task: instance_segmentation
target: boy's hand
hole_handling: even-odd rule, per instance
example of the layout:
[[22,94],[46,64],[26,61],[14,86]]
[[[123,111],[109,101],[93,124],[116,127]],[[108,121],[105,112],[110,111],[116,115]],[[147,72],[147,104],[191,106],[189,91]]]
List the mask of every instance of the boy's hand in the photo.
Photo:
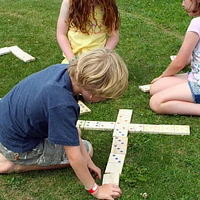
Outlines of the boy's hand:
[[120,188],[116,185],[112,184],[105,184],[101,186],[98,186],[98,187],[97,191],[92,194],[92,195],[98,199],[113,200],[116,198],[119,198],[120,197],[122,193]]
[[90,172],[93,177],[93,178],[97,178],[101,179],[101,169],[97,167],[97,166],[92,163],[91,162],[88,166]]

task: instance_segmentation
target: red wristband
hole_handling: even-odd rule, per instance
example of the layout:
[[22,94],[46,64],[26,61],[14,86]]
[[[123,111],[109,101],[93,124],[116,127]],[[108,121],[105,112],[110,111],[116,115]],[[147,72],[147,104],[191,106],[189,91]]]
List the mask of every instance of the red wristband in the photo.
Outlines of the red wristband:
[[86,190],[91,194],[92,194],[97,191],[98,187],[99,186],[95,183],[93,187],[89,190]]

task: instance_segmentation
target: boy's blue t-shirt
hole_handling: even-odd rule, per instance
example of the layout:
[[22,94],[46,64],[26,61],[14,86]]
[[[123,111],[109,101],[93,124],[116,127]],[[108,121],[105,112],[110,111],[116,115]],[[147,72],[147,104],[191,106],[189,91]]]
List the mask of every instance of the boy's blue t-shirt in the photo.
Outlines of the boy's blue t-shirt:
[[16,152],[24,152],[32,149],[37,146],[40,142],[46,138],[52,143],[69,146],[79,146],[79,138],[76,123],[79,115],[80,109],[76,99],[74,98],[71,80],[66,70],[68,65],[62,64],[51,66],[39,72],[32,74],[20,82],[6,95],[0,100],[0,142],[9,150]]

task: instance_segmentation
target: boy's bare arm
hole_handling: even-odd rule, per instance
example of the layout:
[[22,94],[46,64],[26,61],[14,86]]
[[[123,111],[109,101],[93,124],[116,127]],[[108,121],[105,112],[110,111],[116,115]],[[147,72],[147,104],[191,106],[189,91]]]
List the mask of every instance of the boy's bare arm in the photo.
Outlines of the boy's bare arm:
[[70,164],[77,176],[83,184],[85,187],[85,188],[89,190],[90,189],[94,186],[95,182],[89,171],[88,167],[87,166],[87,161],[83,156],[81,151],[81,147],[79,146],[64,146],[66,154],[69,160]]
[[[101,169],[96,166],[92,160],[90,156],[91,156],[93,155],[89,155],[83,143],[81,138],[80,137],[80,142],[81,152],[85,160],[86,160],[87,166],[92,174],[95,174],[95,177],[99,178],[100,180],[101,178]],[[90,153],[93,154],[93,152]]]
[[[71,166],[79,179],[85,187],[88,191],[89,190],[94,187],[95,183],[95,181],[89,171],[87,164],[87,160],[83,157],[80,146],[64,146],[65,150]],[[122,193],[120,189],[117,185],[109,184],[104,184],[106,185],[98,186],[98,188],[92,195],[99,199],[107,199],[111,200],[115,199],[113,197],[114,195],[116,198],[121,196]]]

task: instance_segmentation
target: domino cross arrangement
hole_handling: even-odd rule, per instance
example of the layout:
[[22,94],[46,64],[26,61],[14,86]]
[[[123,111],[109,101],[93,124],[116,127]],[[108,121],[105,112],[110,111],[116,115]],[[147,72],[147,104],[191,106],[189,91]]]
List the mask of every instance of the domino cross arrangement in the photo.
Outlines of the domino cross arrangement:
[[116,122],[96,121],[77,120],[77,126],[81,129],[90,130],[113,131],[113,139],[111,149],[106,168],[104,173],[103,178],[102,184],[107,184],[111,183],[114,184],[119,185],[120,176],[122,172],[123,167],[127,150],[128,142],[128,133],[146,133],[157,134],[180,135],[190,135],[190,127],[187,125],[168,125],[138,124],[131,124],[132,110],[128,109],[119,109],[119,110]]

